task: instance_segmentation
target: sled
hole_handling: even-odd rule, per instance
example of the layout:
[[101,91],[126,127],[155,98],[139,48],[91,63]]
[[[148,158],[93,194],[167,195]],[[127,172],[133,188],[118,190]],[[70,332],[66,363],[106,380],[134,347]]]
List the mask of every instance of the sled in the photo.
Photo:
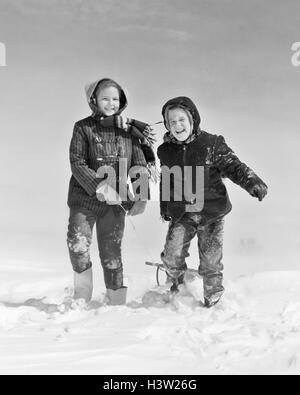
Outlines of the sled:
[[144,295],[143,300],[144,305],[149,306],[163,307],[168,303],[176,300],[178,295],[181,297],[192,296],[196,302],[203,306],[203,278],[196,269],[187,268],[184,273],[184,279],[183,284],[178,285],[180,288],[179,293],[172,291],[168,282],[168,278],[165,284],[161,285],[159,279],[160,272],[163,271],[168,276],[167,272],[163,264],[161,263],[146,261],[145,264],[156,268],[156,277],[157,287],[149,291]]
[[[160,286],[159,277],[160,271],[162,271],[166,273],[167,274],[166,270],[162,263],[153,262],[149,261],[146,261],[145,263],[146,265],[156,267],[156,281],[158,286]],[[199,276],[198,270],[190,268],[187,268],[186,272],[187,272],[191,273],[196,274]]]

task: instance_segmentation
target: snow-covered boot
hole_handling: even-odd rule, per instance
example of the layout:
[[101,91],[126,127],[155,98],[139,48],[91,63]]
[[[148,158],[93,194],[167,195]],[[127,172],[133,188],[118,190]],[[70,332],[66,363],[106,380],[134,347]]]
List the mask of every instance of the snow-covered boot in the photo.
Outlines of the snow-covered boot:
[[91,301],[93,289],[93,281],[92,268],[90,268],[81,273],[74,272],[74,299],[83,299],[87,302]]
[[170,277],[171,279],[172,284],[170,288],[170,292],[173,293],[178,293],[179,291],[179,285],[183,284],[184,278],[184,273],[177,278],[174,278]]
[[128,288],[124,286],[120,288],[115,290],[111,289],[107,289],[106,295],[108,302],[109,305],[125,305],[126,303],[127,289]]
[[170,288],[170,292],[174,294],[179,292],[178,284],[177,282],[173,282]]
[[214,299],[212,299],[204,298],[204,306],[208,308],[210,308],[218,303],[221,297]]

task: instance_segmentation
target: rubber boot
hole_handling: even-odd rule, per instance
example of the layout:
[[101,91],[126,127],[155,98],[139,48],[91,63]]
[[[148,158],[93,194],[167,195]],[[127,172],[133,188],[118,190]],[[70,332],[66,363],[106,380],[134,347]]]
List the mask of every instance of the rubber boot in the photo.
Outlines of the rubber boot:
[[74,272],[74,299],[84,299],[87,303],[91,300],[92,296],[93,288],[93,281],[92,268],[90,268],[81,273]]
[[215,305],[219,302],[220,298],[213,301],[210,300],[206,298],[204,298],[204,306],[208,308],[209,308]]
[[115,290],[109,289],[107,289],[106,296],[108,301],[108,305],[125,305],[126,303],[127,287],[124,286],[120,288]]
[[172,286],[171,284],[170,291],[172,293],[178,293],[179,291],[179,285],[183,284],[184,278],[184,273],[177,278],[173,278],[169,276],[171,280]]

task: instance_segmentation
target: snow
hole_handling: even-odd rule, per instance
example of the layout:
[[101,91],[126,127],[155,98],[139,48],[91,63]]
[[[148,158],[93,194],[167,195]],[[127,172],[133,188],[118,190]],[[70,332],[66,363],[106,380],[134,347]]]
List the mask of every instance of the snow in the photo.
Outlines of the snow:
[[244,275],[225,281],[225,293],[220,303],[210,309],[203,308],[201,301],[199,277],[193,285],[181,288],[180,293],[167,303],[159,294],[168,286],[155,287],[155,269],[146,267],[134,272],[127,273],[128,291],[128,302],[126,306],[108,306],[104,304],[104,286],[96,286],[92,304],[88,307],[79,302],[65,309],[62,302],[72,294],[72,277],[69,271],[37,262],[0,261],[0,374],[138,374],[219,374],[223,375],[238,374],[300,374],[300,271],[269,271]]

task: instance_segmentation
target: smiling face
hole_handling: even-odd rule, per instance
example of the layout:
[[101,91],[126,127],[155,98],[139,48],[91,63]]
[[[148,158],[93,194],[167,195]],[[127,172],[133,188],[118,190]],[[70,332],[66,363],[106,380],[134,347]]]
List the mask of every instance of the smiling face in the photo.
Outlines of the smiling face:
[[184,141],[192,134],[192,127],[189,118],[187,114],[183,109],[179,108],[175,108],[168,111],[168,121],[171,134],[179,141],[183,142]]
[[119,110],[120,106],[120,97],[119,92],[117,88],[112,86],[109,86],[104,88],[97,91],[96,94],[96,98],[98,107],[101,113],[105,116],[110,116],[114,114]]

